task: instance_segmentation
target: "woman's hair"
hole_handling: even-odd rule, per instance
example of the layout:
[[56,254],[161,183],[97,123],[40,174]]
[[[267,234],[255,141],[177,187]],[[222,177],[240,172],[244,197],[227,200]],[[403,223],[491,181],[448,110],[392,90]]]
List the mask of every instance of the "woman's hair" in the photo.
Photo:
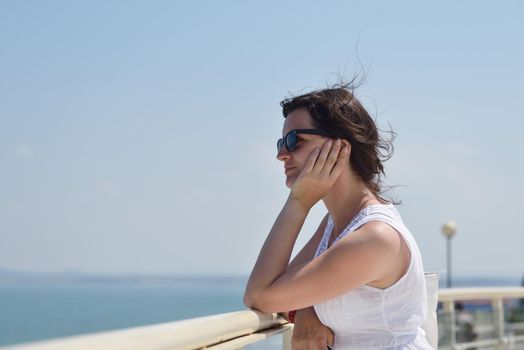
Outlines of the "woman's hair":
[[322,90],[315,91],[298,96],[287,98],[280,102],[284,118],[293,111],[300,108],[306,108],[311,115],[315,127],[324,130],[330,138],[341,138],[347,140],[351,145],[350,163],[355,171],[362,179],[375,196],[384,202],[392,202],[392,200],[384,198],[384,192],[381,181],[385,174],[383,163],[393,155],[393,141],[395,134],[392,130],[388,131],[392,137],[387,141],[381,137],[375,122],[353,93],[354,89],[351,82],[344,84],[337,84]]

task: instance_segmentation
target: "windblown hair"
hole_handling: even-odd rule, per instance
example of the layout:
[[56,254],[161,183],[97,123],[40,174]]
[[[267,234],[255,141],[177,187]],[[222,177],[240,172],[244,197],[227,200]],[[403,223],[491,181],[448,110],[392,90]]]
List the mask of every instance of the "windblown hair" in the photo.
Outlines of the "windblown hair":
[[384,190],[382,186],[382,179],[385,174],[383,162],[391,158],[393,154],[393,140],[396,135],[392,130],[388,131],[391,137],[388,141],[381,137],[374,120],[353,93],[354,88],[351,83],[333,85],[325,89],[311,92],[298,96],[287,98],[280,102],[284,118],[293,111],[300,108],[306,108],[313,118],[314,126],[325,131],[330,138],[341,138],[347,140],[351,145],[350,163],[355,172],[359,175],[373,194],[382,202],[392,202],[392,200],[384,197]]

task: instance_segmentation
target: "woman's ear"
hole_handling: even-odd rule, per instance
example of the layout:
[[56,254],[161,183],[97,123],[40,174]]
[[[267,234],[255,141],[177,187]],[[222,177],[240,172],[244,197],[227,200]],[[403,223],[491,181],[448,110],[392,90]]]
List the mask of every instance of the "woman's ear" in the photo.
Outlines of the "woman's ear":
[[351,153],[352,147],[348,140],[342,139],[341,141],[343,146],[348,148],[349,158],[351,157]]

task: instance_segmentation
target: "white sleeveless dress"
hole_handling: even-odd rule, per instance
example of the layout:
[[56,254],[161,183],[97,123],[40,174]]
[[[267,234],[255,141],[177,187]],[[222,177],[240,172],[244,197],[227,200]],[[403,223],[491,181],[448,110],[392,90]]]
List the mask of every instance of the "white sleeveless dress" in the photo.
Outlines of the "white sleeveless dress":
[[[332,329],[335,335],[333,350],[358,349],[371,349],[375,350],[386,349],[433,349],[426,340],[424,331],[422,327],[427,313],[427,299],[422,258],[415,240],[403,222],[399,214],[393,205],[389,204],[385,205],[380,204],[367,207],[360,211],[346,228],[333,242],[334,244],[345,235],[351,233],[370,221],[383,221],[399,232],[405,241],[411,253],[410,263],[407,272],[393,285],[385,289],[381,289],[366,285],[357,288],[349,292],[315,305],[315,310],[321,322]],[[315,257],[323,253],[327,248],[329,238],[333,229],[333,221],[329,215],[323,237],[317,249]]]

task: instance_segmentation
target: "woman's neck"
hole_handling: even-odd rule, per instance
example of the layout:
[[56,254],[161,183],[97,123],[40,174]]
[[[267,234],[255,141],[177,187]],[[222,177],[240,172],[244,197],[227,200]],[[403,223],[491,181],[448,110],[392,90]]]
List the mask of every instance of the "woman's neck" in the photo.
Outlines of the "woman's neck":
[[360,177],[353,174],[344,172],[340,176],[335,183],[332,188],[323,199],[325,205],[333,220],[334,226],[333,231],[337,234],[343,230],[358,213],[362,209],[367,206],[381,203],[373,193],[368,188]]

